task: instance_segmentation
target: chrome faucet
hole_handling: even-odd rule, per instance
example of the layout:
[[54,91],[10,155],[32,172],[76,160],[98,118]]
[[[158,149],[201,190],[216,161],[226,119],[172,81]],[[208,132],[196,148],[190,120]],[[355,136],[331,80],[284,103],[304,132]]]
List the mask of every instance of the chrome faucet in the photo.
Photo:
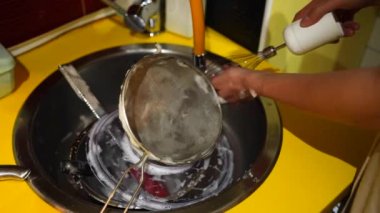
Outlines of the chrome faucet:
[[101,0],[106,4],[112,8],[118,13],[123,16],[124,22],[132,31],[136,32],[145,33],[152,36],[164,30],[165,0],[138,0],[131,4],[128,8],[124,8],[120,5],[114,0]]

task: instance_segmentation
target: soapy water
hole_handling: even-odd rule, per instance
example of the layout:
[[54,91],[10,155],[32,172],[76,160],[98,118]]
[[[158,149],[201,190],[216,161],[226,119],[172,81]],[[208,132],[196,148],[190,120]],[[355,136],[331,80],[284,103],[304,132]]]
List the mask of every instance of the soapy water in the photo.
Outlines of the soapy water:
[[[148,184],[144,181],[142,190],[137,198],[131,208],[138,209],[157,210],[172,209],[190,205],[217,195],[232,183],[233,175],[233,153],[226,137],[222,135],[213,154],[207,159],[199,161],[191,165],[171,166],[167,166],[154,162],[148,162],[144,175],[148,175]],[[117,114],[111,114],[106,116],[92,126],[88,135],[89,140],[85,140],[85,157],[93,175],[81,177],[80,182],[81,188],[85,189],[89,195],[98,201],[104,203],[110,193],[114,188],[117,182],[126,168],[134,165],[131,159],[136,157],[136,153],[132,154],[125,144],[129,143],[117,118]],[[120,207],[126,206],[133,192],[138,183],[138,179],[134,173],[126,178],[109,205]],[[112,138],[108,133],[112,131]],[[140,172],[139,167],[135,170]],[[152,189],[159,190],[154,192]]]

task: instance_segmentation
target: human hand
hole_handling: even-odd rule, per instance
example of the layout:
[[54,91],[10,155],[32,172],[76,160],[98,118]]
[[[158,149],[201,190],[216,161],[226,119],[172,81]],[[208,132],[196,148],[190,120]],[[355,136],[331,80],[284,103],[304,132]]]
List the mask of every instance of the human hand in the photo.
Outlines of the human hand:
[[326,13],[334,11],[334,13],[336,16],[337,20],[341,22],[344,32],[345,36],[353,36],[357,30],[359,30],[360,25],[356,22],[353,19],[356,12],[365,7],[375,4],[375,0],[313,0],[308,4],[296,14],[294,20],[301,19],[301,26],[306,27],[314,24],[320,20]]
[[212,79],[212,83],[215,88],[218,92],[219,96],[220,96],[229,102],[235,102],[247,97],[250,93],[252,94],[254,90],[250,87],[248,78],[253,76],[255,72],[247,69],[235,66],[226,67],[223,72],[216,76]]

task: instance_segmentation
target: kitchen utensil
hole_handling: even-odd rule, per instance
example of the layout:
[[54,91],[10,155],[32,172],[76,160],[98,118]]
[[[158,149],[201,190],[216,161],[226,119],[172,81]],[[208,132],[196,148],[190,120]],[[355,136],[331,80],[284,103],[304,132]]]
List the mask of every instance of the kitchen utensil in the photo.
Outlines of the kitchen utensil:
[[286,44],[282,44],[280,45],[275,47],[273,46],[269,46],[265,48],[261,51],[256,54],[246,54],[232,55],[230,58],[232,61],[243,67],[250,69],[255,69],[261,62],[274,56],[277,54],[277,50],[281,49],[286,46]]
[[70,64],[66,64],[68,65],[60,65],[59,68],[60,71],[65,78],[66,79],[73,90],[82,101],[86,104],[97,119],[98,119],[106,113],[100,103],[90,90],[89,86],[87,84],[81,77],[75,68],[75,67]]
[[[78,98],[60,72],[56,71],[46,78],[30,95],[24,103],[15,122],[13,140],[14,155],[17,168],[30,170],[30,174],[26,180],[31,189],[44,200],[61,211],[70,212],[99,212],[103,205],[105,199],[95,200],[86,193],[77,181],[88,180],[94,190],[100,190],[102,184],[92,173],[87,171],[83,174],[68,174],[63,171],[62,163],[71,159],[72,151],[77,149],[76,142],[79,136],[97,120],[86,104]],[[238,104],[222,104],[223,120],[223,134],[226,142],[231,148],[229,152],[233,153],[233,170],[231,185],[214,194],[214,189],[220,189],[216,185],[204,186],[200,183],[195,186],[200,191],[194,190],[200,193],[207,188],[210,193],[204,200],[193,197],[187,198],[190,203],[182,200],[170,212],[222,212],[236,205],[254,192],[265,180],[274,166],[281,148],[282,130],[279,114],[275,104],[272,100],[262,97],[245,101]],[[157,51],[157,46],[153,44],[141,44],[116,47],[99,51],[70,62],[77,70],[96,96],[106,111],[112,112],[117,109],[121,85],[126,70],[144,56]],[[161,44],[160,48],[163,54],[173,55],[191,63],[192,59],[192,49],[186,46]],[[212,60],[216,64],[226,64],[229,60],[211,53],[207,53],[207,60]],[[78,155],[78,165],[86,165],[87,161],[85,156]],[[205,177],[205,181],[214,176],[217,171],[211,168]],[[9,168],[0,166],[0,177]],[[153,203],[148,200],[139,199],[135,202]],[[187,202],[186,207],[182,208],[181,202]],[[113,208],[112,211],[121,212],[121,209]],[[66,107],[69,102],[71,107]]]
[[119,106],[119,117],[125,130],[130,138],[132,143],[139,151],[148,155],[150,159],[169,165],[187,164],[209,156],[215,147],[215,143],[220,134],[222,126],[222,116],[217,94],[206,76],[193,65],[176,57],[159,54],[153,54],[145,57],[137,62],[127,74],[121,92]]
[[334,14],[331,12],[326,14],[316,23],[308,27],[301,27],[300,24],[301,19],[294,22],[285,28],[284,33],[284,37],[285,43],[280,45],[276,47],[270,46],[261,51],[256,55],[252,54],[234,55],[229,58],[241,66],[249,69],[253,69],[257,67],[262,61],[271,57],[275,56],[278,50],[286,46],[291,52],[297,55],[303,54],[315,49],[325,44],[335,41],[344,36],[343,28],[339,22],[335,19]]
[[[121,90],[119,105],[119,117],[124,129],[128,135],[132,144],[142,156],[140,164],[142,174],[147,158],[169,165],[189,164],[208,157],[214,149],[222,127],[221,109],[217,98],[217,94],[204,74],[191,64],[176,57],[159,54],[153,54],[145,57],[138,61],[127,74]],[[141,186],[141,182],[126,208],[130,206],[136,197]],[[125,172],[129,172],[129,167]]]

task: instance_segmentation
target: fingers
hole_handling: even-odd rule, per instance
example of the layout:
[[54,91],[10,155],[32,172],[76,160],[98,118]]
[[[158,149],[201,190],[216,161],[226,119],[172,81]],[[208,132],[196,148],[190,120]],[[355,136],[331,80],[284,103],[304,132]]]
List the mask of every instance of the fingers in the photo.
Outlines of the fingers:
[[361,0],[354,1],[340,0],[313,0],[296,14],[294,20],[295,20],[301,19],[301,24],[300,22],[301,27],[307,27],[312,25],[319,21],[325,14],[339,9],[349,11],[354,11],[351,15],[355,14],[356,11],[362,7],[363,7],[363,3],[361,3]]
[[224,67],[224,71],[222,72],[218,75],[214,77],[211,81],[215,88],[223,87],[227,84],[242,84],[238,81],[241,81],[242,77],[246,74],[246,71],[242,68],[234,66],[230,66],[228,67]]
[[326,14],[336,9],[338,5],[339,0],[332,1],[326,0],[319,0],[318,2],[313,5],[309,9],[304,15],[302,18],[301,23],[300,22],[301,27],[307,27],[312,25],[316,23]]
[[231,95],[232,94],[238,93],[240,91],[245,90],[245,89],[242,84],[238,82],[234,79],[227,76],[223,76],[221,77],[217,77],[211,81],[216,90],[218,91],[219,95],[223,97],[224,98]]
[[343,27],[344,35],[348,37],[355,35],[356,31],[358,31],[360,29],[360,25],[357,23],[353,21],[347,21],[342,24]]
[[218,92],[219,96],[226,100],[228,102],[235,102],[240,100],[240,97],[236,94],[238,94],[238,92],[231,90],[219,90]]
[[[222,90],[218,91],[219,96],[221,97],[228,102],[235,102],[240,101],[244,99],[246,99],[250,97],[253,97],[247,90]],[[257,96],[253,96],[255,97]]]
[[229,79],[228,74],[224,73],[227,71],[225,71],[220,74],[212,78],[211,81],[213,85],[217,90],[223,87]]
[[246,77],[251,74],[252,74],[252,72],[240,67],[227,67],[222,73],[217,76],[214,77],[211,81],[213,85],[217,91],[220,97],[224,99],[229,102],[235,102],[246,98],[250,96],[247,88],[245,88],[244,82]]
[[297,19],[302,19],[307,16],[307,15],[311,9],[315,7],[315,5],[319,4],[319,1],[321,0],[313,0],[298,12],[296,14],[293,20],[294,21],[299,20]]
[[[372,5],[374,5],[376,1],[372,0],[313,0],[308,4],[296,14],[294,20],[301,19],[301,27],[307,27],[312,25],[319,21],[326,13],[334,11],[343,10],[344,14],[352,17],[346,18],[337,17],[340,21],[344,22],[350,19],[351,20],[353,19],[353,15],[358,11],[363,8]],[[347,31],[348,35],[351,35],[354,28],[348,28],[349,30]]]

